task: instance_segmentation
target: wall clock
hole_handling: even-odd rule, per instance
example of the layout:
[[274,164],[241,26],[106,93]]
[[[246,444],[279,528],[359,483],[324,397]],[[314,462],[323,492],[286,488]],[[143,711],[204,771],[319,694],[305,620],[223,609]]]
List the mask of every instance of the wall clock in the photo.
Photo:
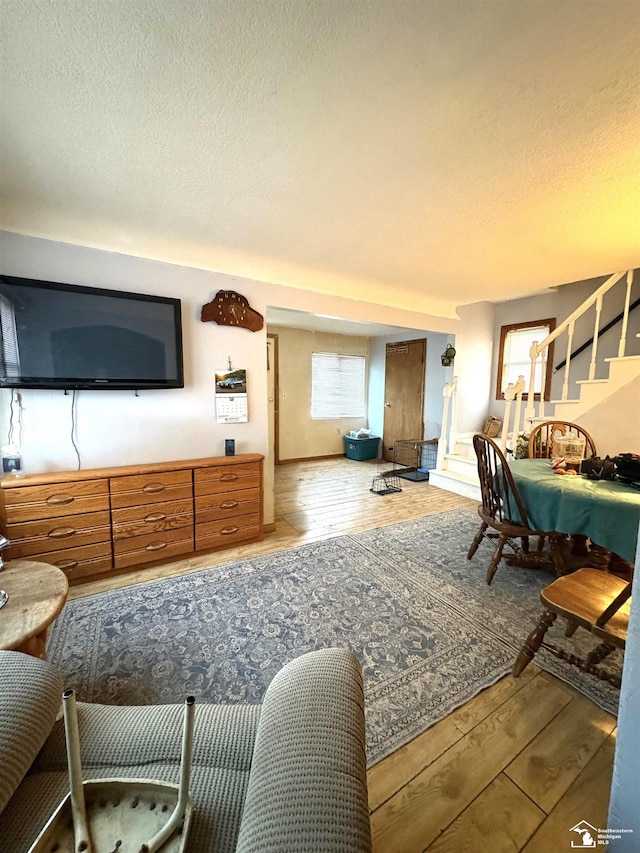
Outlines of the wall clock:
[[202,307],[201,316],[201,322],[214,321],[220,325],[236,326],[248,329],[253,332],[258,331],[263,328],[264,320],[261,314],[251,308],[246,297],[234,291],[221,290],[216,293],[213,299]]

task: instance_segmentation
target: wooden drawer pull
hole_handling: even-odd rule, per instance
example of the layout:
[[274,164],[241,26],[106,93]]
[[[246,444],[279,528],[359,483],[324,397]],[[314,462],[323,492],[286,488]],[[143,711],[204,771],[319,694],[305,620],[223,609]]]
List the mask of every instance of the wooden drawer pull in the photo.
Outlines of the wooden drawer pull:
[[220,504],[220,508],[225,509],[230,509],[234,508],[238,506],[238,501],[232,500],[226,500],[228,501],[224,501]]
[[54,563],[58,568],[62,570],[74,568],[78,565],[78,560],[69,559],[68,560],[64,560]]
[[72,527],[68,527],[64,528],[55,528],[49,531],[47,535],[50,538],[62,538],[71,536],[76,533],[76,529]]
[[238,480],[238,475],[232,472],[228,472],[220,476],[220,482],[232,482]]
[[145,550],[150,551],[156,551],[161,550],[167,547],[167,542],[154,542],[156,543],[151,543],[145,547]]
[[158,513],[151,513],[144,517],[144,522],[154,522],[163,520],[167,517],[165,513],[160,512]]
[[165,485],[161,484],[146,484],[142,489],[143,492],[150,493],[157,493],[162,491],[165,489]]
[[60,494],[52,495],[47,498],[45,502],[49,505],[64,505],[72,503],[75,499],[74,496],[62,493],[64,494]]
[[240,529],[236,526],[225,528],[224,528],[220,530],[221,535],[229,535],[234,533],[238,531]]

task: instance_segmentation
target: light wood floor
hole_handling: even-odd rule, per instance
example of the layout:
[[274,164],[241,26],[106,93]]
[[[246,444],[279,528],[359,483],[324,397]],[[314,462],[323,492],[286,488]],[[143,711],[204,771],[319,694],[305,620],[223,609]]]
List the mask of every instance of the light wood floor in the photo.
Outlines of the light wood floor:
[[[583,819],[597,828],[606,826],[617,721],[576,691],[531,664],[520,678],[505,677],[368,771],[374,853],[499,853],[518,850],[527,853],[551,853],[571,849],[571,827]],[[70,599],[111,588],[181,574],[236,559],[461,507],[475,508],[475,503],[427,484],[402,480],[403,492],[380,497],[368,491],[379,468],[376,463],[337,459],[277,466],[275,482],[276,530],[258,543],[71,588]],[[484,582],[484,566],[471,562],[469,570],[477,570],[479,582]]]

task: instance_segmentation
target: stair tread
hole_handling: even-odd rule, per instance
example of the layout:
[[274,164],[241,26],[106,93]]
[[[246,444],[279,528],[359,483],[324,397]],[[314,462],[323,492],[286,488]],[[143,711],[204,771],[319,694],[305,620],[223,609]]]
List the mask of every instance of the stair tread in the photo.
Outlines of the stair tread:
[[630,356],[626,356],[607,357],[603,360],[607,362],[628,361],[640,361],[640,355],[634,355]]
[[468,478],[461,474],[447,470],[433,469],[430,473],[446,477],[466,483],[471,484],[478,485],[479,483],[478,477],[472,478]]
[[476,459],[475,454],[473,457],[460,454],[447,453],[444,458],[456,461],[460,461],[472,463],[475,467],[476,463]]

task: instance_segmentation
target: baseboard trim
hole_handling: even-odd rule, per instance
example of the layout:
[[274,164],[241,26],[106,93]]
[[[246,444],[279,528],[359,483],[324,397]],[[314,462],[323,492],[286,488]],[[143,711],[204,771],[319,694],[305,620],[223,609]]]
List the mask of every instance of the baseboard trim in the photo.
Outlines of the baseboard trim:
[[270,523],[268,524],[263,524],[263,533],[271,533],[276,531],[276,524],[274,523]]
[[297,458],[283,459],[279,459],[277,465],[286,464],[302,462],[313,461],[328,459],[344,458],[346,454],[342,453],[336,454],[322,455],[316,456],[312,456]]

